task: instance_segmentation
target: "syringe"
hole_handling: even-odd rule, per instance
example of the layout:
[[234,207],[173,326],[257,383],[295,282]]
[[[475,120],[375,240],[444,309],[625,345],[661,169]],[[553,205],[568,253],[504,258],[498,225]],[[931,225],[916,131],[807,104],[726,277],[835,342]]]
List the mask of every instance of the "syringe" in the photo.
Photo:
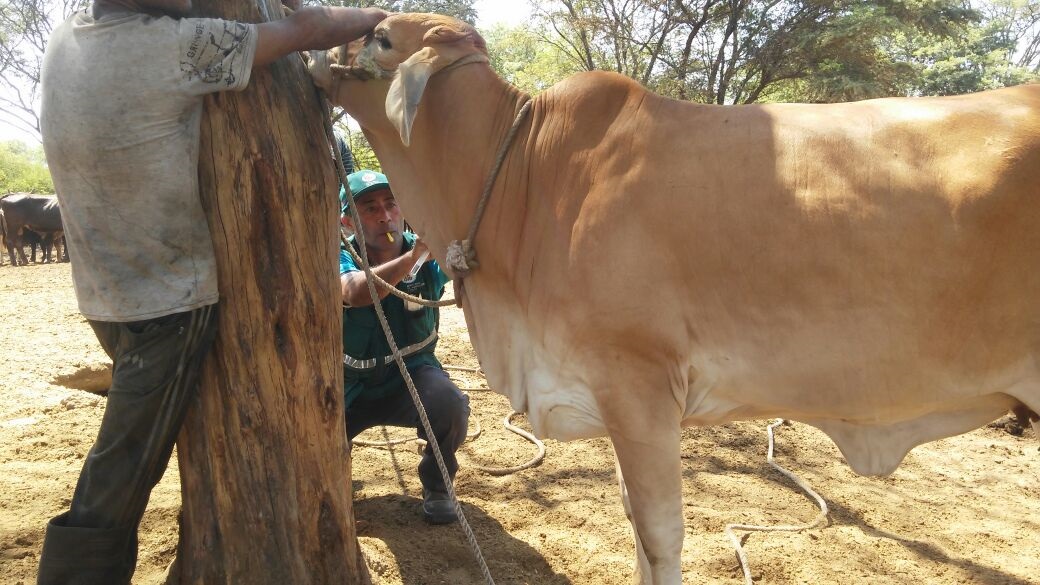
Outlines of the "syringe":
[[423,264],[425,263],[429,256],[429,251],[425,250],[410,271],[407,278],[414,278],[417,274]]

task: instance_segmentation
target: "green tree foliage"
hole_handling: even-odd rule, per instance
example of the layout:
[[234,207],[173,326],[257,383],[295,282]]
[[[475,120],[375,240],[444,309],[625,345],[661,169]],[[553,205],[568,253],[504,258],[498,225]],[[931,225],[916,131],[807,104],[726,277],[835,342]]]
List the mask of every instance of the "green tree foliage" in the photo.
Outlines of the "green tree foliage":
[[1023,36],[1009,33],[1020,14],[996,10],[993,3],[953,3],[949,6],[909,6],[923,3],[919,0],[888,7],[880,16],[876,9],[861,7],[842,19],[838,36],[847,38],[841,45],[848,47],[861,45],[862,49],[822,62],[821,66],[804,78],[802,96],[811,101],[839,101],[889,95],[944,95],[961,94],[1023,83],[1037,78],[1036,72],[1015,63],[1016,48]]
[[1009,51],[1009,61],[1018,69],[1036,76],[1040,74],[1040,0],[990,0],[980,3],[980,9],[985,15],[990,27],[990,33],[999,38],[1001,47]]
[[372,170],[381,171],[381,165],[376,157],[374,152],[367,139],[361,130],[356,128],[351,128],[348,124],[341,123],[336,126],[346,141],[353,157],[355,170]]
[[30,147],[19,141],[0,142],[0,195],[12,192],[54,193],[54,189],[49,172],[44,162],[44,156],[42,147]]
[[1006,45],[1007,41],[991,27],[970,29],[957,39],[942,39],[933,43],[915,44],[910,42],[909,47],[912,53],[907,59],[916,65],[915,74],[909,84],[911,94],[932,95],[952,95],[1019,84],[1035,79],[1036,75],[1025,68],[1016,65],[1008,58],[1014,51],[1014,47]]
[[580,69],[560,51],[551,44],[544,42],[543,36],[530,27],[524,26],[512,28],[499,26],[487,31],[481,31],[487,44],[492,67],[505,79],[526,92],[536,94]]
[[[661,94],[683,99],[722,104],[776,100],[837,101],[894,95],[911,95],[975,91],[1035,79],[1040,53],[1037,30],[1040,19],[1040,2],[1033,0],[872,0],[535,0],[540,34],[575,68],[583,70],[604,69],[626,74]],[[1028,47],[1019,64],[1009,67],[1015,47]]]

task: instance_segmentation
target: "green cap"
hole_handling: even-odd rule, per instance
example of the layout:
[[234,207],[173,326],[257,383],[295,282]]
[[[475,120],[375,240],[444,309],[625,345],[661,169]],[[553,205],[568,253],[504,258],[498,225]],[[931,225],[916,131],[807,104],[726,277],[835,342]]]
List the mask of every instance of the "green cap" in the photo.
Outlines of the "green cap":
[[[388,181],[385,175],[376,171],[366,170],[362,170],[348,175],[348,185],[355,201],[365,194],[380,189],[390,189]],[[340,197],[342,210],[347,210],[346,194],[346,190],[341,188]]]

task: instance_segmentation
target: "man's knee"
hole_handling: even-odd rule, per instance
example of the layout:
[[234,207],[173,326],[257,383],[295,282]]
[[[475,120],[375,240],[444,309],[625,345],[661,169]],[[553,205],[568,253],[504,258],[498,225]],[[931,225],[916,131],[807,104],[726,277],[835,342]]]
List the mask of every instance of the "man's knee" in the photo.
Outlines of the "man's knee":
[[464,420],[468,418],[469,410],[469,397],[465,394],[445,375],[442,380],[438,381],[435,391],[429,393],[430,400],[443,414],[453,419],[458,418]]
[[422,389],[424,407],[434,426],[450,430],[461,428],[465,429],[470,412],[469,403],[469,397],[460,390],[450,379],[444,371],[433,366],[424,366],[418,369],[416,382]]

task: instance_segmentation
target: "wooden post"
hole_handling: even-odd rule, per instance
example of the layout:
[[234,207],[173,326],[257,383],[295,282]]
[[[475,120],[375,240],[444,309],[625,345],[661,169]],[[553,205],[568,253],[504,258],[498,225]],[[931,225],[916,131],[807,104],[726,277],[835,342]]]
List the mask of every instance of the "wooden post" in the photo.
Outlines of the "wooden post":
[[[344,426],[341,354],[341,302],[337,274],[338,184],[324,134],[318,97],[299,57],[292,55],[254,74],[248,89],[240,93],[224,92],[208,97],[202,124],[200,183],[217,257],[221,300],[219,330],[215,346],[205,365],[200,390],[178,442],[183,501],[178,556],[167,583],[203,585],[262,585],[349,584],[369,582],[359,550],[353,518],[349,455]],[[198,0],[197,14],[253,22],[279,18],[280,5],[264,0]]]

